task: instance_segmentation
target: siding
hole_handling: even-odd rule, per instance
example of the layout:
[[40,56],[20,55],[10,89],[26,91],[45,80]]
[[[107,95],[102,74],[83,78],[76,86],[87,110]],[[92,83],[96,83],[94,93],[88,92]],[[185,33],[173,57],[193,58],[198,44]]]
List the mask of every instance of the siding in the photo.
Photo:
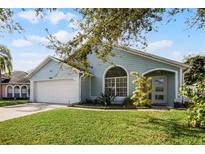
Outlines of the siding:
[[50,76],[53,79],[71,79],[77,77],[78,77],[78,73],[73,70],[71,70],[73,69],[65,66],[64,66],[57,62],[53,60],[50,60],[47,64],[42,67],[34,76],[32,76],[31,80],[35,81],[44,80],[50,80]]
[[[134,79],[131,75],[130,77],[130,72],[135,71],[139,72],[141,74],[149,70],[156,68],[160,68],[171,69],[177,71],[179,75],[179,67],[178,67],[164,63],[150,59],[146,58],[136,55],[131,54],[119,49],[116,49],[112,52],[116,54],[115,55],[114,57],[109,56],[109,61],[116,65],[120,65],[126,68],[129,73],[129,94],[131,94],[134,89],[134,84],[132,84],[132,80]],[[104,71],[112,64],[108,63],[103,63],[96,58],[94,54],[88,56],[88,58],[92,67],[91,71],[94,75],[91,80],[91,96],[98,96],[102,91],[103,86],[102,88],[103,77]],[[170,84],[168,85],[171,90],[169,91],[174,91],[174,83],[172,84],[174,81],[172,76],[169,76],[170,80]],[[170,95],[169,97],[172,101],[174,99],[174,95]],[[179,77],[178,79],[178,85],[179,83]]]
[[81,79],[81,101],[85,101],[86,99],[90,98],[90,77],[84,77],[82,78]]

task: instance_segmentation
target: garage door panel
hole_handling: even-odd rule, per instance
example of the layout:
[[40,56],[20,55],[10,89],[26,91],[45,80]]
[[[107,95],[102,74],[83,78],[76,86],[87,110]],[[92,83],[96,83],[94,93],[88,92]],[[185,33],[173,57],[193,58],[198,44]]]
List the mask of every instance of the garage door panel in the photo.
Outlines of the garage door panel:
[[51,81],[41,81],[35,82],[34,89],[35,87],[34,91],[35,97],[34,95],[35,101],[40,102],[59,103],[72,103],[77,102],[79,98],[78,81],[72,80],[53,80]]

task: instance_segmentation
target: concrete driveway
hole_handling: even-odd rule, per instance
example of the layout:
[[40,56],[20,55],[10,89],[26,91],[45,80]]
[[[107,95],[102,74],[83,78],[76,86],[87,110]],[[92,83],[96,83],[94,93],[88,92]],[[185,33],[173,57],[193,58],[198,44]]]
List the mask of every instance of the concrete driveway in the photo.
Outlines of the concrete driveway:
[[47,111],[53,109],[60,108],[64,108],[68,106],[64,105],[48,104],[46,103],[30,103],[26,104],[16,105],[10,106],[0,107],[0,122],[3,121],[7,120],[24,116],[29,115],[40,112]]

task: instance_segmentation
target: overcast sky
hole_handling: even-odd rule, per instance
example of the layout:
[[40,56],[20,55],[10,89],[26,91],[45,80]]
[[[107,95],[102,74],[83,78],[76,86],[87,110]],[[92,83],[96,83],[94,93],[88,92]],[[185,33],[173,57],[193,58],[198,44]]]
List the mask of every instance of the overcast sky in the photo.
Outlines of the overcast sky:
[[[10,49],[13,59],[14,70],[19,70],[28,71],[36,66],[45,58],[49,55],[54,55],[54,51],[50,50],[43,46],[47,41],[45,38],[46,35],[45,28],[49,29],[50,33],[54,34],[60,41],[64,42],[69,40],[75,35],[76,31],[76,25],[68,21],[72,18],[77,18],[78,16],[76,12],[72,9],[59,9],[56,11],[46,14],[44,18],[36,17],[34,12],[31,10],[22,11],[21,9],[15,9],[14,19],[20,23],[25,30],[24,34],[13,33],[15,34],[4,34],[4,37],[0,37],[0,43],[6,45]],[[187,29],[184,23],[186,18],[188,17],[188,14],[185,14],[176,16],[176,22],[172,22],[168,24],[162,23],[158,24],[159,28],[158,32],[151,32],[147,35],[149,47],[145,50],[151,53],[178,61],[182,61],[183,57],[190,54],[205,53],[205,29],[201,30],[191,29]]]

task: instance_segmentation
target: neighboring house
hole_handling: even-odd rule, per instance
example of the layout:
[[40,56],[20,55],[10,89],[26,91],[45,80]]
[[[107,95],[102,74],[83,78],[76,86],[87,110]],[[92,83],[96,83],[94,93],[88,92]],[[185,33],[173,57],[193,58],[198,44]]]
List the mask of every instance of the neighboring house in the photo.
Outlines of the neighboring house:
[[174,106],[174,100],[179,98],[178,93],[179,88],[183,83],[183,72],[188,66],[182,63],[161,57],[148,53],[128,48],[114,47],[112,52],[115,53],[115,57],[109,56],[109,60],[116,65],[112,65],[109,63],[103,63],[99,60],[93,54],[88,56],[89,61],[91,66],[90,71],[93,74],[87,77],[83,77],[83,71],[61,62],[61,61],[53,57],[48,57],[27,76],[30,78],[31,90],[30,100],[36,102],[63,103],[75,103],[89,99],[94,99],[102,93],[105,93],[117,96],[115,102],[116,103],[121,103],[124,98],[132,94],[135,86],[132,82],[134,79],[129,72],[136,71],[145,76],[151,76],[153,80],[151,84],[154,90],[151,96],[152,102],[155,104]]
[[26,72],[20,71],[13,71],[9,77],[4,77],[2,78],[1,89],[1,97],[4,98],[29,98],[30,81],[29,80],[27,77],[28,74]]

